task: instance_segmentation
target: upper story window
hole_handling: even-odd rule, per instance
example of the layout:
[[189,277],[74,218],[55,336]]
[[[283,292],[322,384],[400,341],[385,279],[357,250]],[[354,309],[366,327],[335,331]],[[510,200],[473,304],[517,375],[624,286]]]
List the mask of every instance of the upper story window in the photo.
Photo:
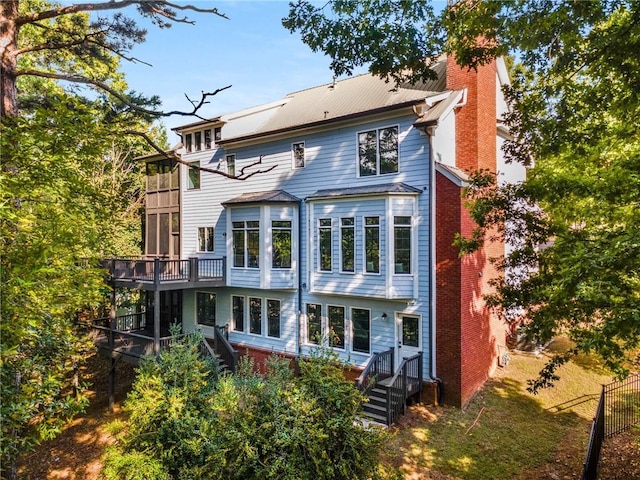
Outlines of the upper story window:
[[379,217],[375,216],[376,217],[364,217],[365,222],[365,250],[364,254],[365,258],[365,271],[368,273],[380,273],[380,230]]
[[218,141],[221,140],[221,127],[215,127],[214,130],[214,141]]
[[384,128],[371,130],[358,133],[358,146],[359,176],[365,176],[378,175],[398,172],[398,126]]
[[187,153],[189,153],[193,151],[193,137],[191,133],[185,135],[185,149]]
[[214,252],[214,227],[198,227],[198,252]]
[[194,133],[194,143],[195,151],[200,151],[202,148],[202,133],[203,132],[199,131]]
[[204,148],[207,149],[211,149],[212,147],[212,130],[210,129],[205,129],[204,132]]
[[411,274],[411,216],[394,216],[394,274]]
[[236,221],[232,222],[233,256],[233,266],[238,267],[259,268],[259,250],[260,244],[259,239],[259,221]]
[[173,189],[179,189],[179,184],[178,165],[171,162],[169,159],[146,163],[146,170],[147,192],[154,192]]
[[188,177],[188,182],[187,189],[200,189],[200,162],[194,162],[189,166]]
[[296,169],[299,168],[303,168],[305,165],[305,142],[292,143],[292,168]]
[[318,241],[319,247],[319,271],[332,271],[332,219],[319,219]]
[[221,127],[216,127],[212,129],[209,128],[188,133],[183,135],[184,139],[184,146],[186,153],[199,152],[197,151],[208,150],[214,148],[217,141],[221,140]]
[[355,225],[354,218],[350,217],[348,218],[341,218],[341,228],[340,232],[341,240],[341,272],[355,272]]
[[291,249],[292,234],[291,221],[272,221],[272,268],[291,268],[292,248]]
[[227,156],[226,154],[227,174],[231,176],[235,176],[236,168],[235,169],[236,161],[236,155],[234,154],[228,154]]

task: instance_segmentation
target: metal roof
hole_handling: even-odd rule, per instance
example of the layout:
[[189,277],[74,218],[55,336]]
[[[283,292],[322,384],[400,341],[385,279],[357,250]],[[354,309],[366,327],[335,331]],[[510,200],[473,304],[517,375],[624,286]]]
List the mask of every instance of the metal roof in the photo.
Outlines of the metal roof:
[[246,193],[222,203],[223,206],[230,205],[261,203],[300,203],[300,199],[282,190],[274,190],[276,191],[254,192]]
[[402,183],[390,183],[388,184],[383,184],[363,186],[348,188],[327,189],[319,190],[304,199],[306,200],[333,197],[356,196],[361,196],[393,193],[408,194],[418,194],[422,193],[422,190]]

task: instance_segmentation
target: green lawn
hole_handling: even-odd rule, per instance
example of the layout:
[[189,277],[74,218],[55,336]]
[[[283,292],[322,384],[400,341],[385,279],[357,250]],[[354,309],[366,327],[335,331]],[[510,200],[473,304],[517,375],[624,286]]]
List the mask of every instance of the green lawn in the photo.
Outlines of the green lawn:
[[553,470],[548,478],[581,472],[592,418],[594,414],[601,384],[610,382],[612,378],[592,357],[580,356],[559,369],[560,380],[554,388],[545,390],[534,396],[526,391],[527,380],[534,378],[547,360],[550,353],[566,348],[565,341],[557,341],[540,357],[512,354],[509,365],[497,373],[464,409],[419,406],[412,408],[396,427],[393,442],[386,451],[385,463],[391,467],[400,469],[406,478],[458,478],[468,480],[482,480],[546,478],[540,472]]

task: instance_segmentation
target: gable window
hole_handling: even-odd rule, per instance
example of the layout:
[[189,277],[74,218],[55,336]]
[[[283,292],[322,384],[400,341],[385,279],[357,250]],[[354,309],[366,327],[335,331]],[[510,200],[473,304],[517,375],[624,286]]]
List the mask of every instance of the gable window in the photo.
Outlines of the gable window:
[[398,172],[398,127],[395,126],[378,129],[358,133],[358,146],[359,176],[365,176],[378,175]]
[[394,216],[394,270],[395,274],[411,274],[411,217],[407,216]]
[[262,335],[262,299],[258,297],[249,297],[249,332],[258,335]]
[[305,142],[292,143],[292,166],[294,169],[301,168],[305,166]]
[[327,308],[328,310],[329,346],[340,348],[344,348],[345,344],[345,308],[341,306],[333,306],[329,305]]
[[307,304],[306,309],[307,331],[307,343],[314,344],[319,344],[322,334],[321,304]]
[[370,310],[366,309],[354,308],[351,311],[353,335],[352,345],[353,351],[364,353],[370,353]]
[[185,148],[187,153],[188,153],[192,152],[193,146],[192,134],[190,133],[185,135]]
[[318,234],[319,252],[319,271],[332,271],[332,223],[331,219],[319,219],[319,230]]
[[233,295],[232,298],[232,312],[233,326],[233,330],[239,332],[244,332],[244,296],[237,296]]
[[236,155],[234,154],[228,154],[230,155],[226,155],[227,173],[231,176],[235,176],[236,168],[235,170],[236,160]]
[[212,133],[211,129],[205,129],[204,132],[204,148],[207,149],[211,149],[212,147]]
[[268,299],[267,302],[267,334],[269,337],[280,338],[280,333],[281,305],[280,300]]
[[272,268],[291,268],[291,244],[292,236],[291,221],[272,221]]
[[202,132],[200,131],[194,133],[194,143],[195,149],[196,151],[200,151],[202,148]]
[[197,323],[202,325],[215,326],[216,322],[216,297],[215,293],[200,292],[196,292],[196,301]]
[[234,260],[233,267],[240,267],[259,268],[259,221],[237,221],[232,223],[233,248]]
[[354,218],[341,218],[341,272],[355,272],[355,231]]
[[188,182],[187,189],[200,189],[200,162],[194,162],[189,166],[188,177]]
[[221,140],[221,127],[215,127],[214,130],[214,141],[218,141]]
[[198,252],[214,252],[214,227],[198,227]]
[[365,217],[365,271],[368,273],[380,273],[380,234],[379,217]]

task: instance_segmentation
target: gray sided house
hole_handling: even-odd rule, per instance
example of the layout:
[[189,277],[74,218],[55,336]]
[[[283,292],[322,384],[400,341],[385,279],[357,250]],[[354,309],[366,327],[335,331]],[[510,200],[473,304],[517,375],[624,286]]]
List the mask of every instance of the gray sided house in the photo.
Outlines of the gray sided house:
[[[439,80],[413,85],[394,85],[371,75],[362,75],[290,94],[281,100],[175,128],[182,142],[165,157],[153,154],[140,159],[147,164],[145,255],[139,259],[114,259],[109,262],[116,309],[108,327],[118,332],[110,347],[126,334],[150,338],[145,351],[164,347],[170,323],[177,323],[183,332],[201,330],[217,352],[222,344],[241,355],[252,355],[259,365],[271,352],[297,359],[319,345],[327,345],[352,364],[356,374],[374,369],[381,380],[382,357],[391,377],[406,358],[419,363],[420,383],[438,385],[444,402],[463,406],[497,367],[508,329],[485,307],[482,296],[495,272],[487,259],[509,247],[493,242],[475,255],[459,258],[452,245],[454,233],[472,228],[461,195],[468,172],[488,167],[504,181],[520,181],[525,171],[503,163],[500,147],[507,135],[499,121],[506,108],[500,87],[509,81],[502,59],[471,73],[443,57],[433,65]],[[140,300],[135,308],[121,308],[122,293],[140,292]]]

